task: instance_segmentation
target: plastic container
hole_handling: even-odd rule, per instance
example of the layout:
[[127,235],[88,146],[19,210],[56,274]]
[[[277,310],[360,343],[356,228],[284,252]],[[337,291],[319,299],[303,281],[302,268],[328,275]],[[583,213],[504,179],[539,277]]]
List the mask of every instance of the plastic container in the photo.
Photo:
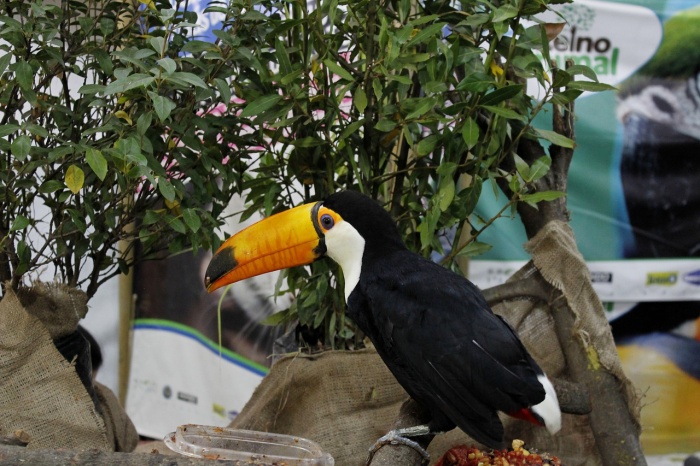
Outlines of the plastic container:
[[293,436],[255,431],[190,424],[179,426],[176,430],[165,437],[164,442],[171,450],[186,456],[199,458],[229,460],[238,460],[242,466],[334,466],[334,460],[328,453],[324,452],[318,444],[307,439]]

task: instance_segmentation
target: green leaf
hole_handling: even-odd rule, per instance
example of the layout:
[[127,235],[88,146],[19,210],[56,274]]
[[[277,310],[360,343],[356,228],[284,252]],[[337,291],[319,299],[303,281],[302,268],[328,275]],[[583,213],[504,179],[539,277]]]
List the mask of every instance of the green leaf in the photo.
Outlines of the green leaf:
[[243,118],[259,115],[275,106],[282,98],[280,95],[274,94],[263,96],[258,98],[246,105],[244,109],[240,112],[240,117]]
[[495,83],[493,79],[486,75],[480,74],[474,74],[464,78],[456,87],[456,90],[460,91],[473,92],[477,93],[484,92],[495,85]]
[[207,88],[207,84],[198,76],[192,73],[184,72],[175,72],[170,75],[170,77],[183,81],[196,87]]
[[364,113],[366,107],[368,102],[366,94],[363,87],[359,86],[355,91],[353,98],[353,102],[355,106],[360,113]]
[[65,182],[66,186],[70,189],[73,194],[78,194],[82,188],[84,184],[85,175],[83,170],[79,167],[75,165],[70,165],[66,171],[65,178]]
[[522,177],[524,181],[528,182],[531,180],[530,175],[530,168],[528,164],[519,156],[516,153],[514,156],[514,160],[517,172]]
[[544,176],[549,170],[551,165],[551,161],[550,157],[546,156],[542,156],[536,160],[530,167],[530,179],[529,181],[533,182],[538,180]]
[[5,71],[9,65],[11,61],[12,55],[11,53],[7,53],[0,57],[0,75],[2,75]]
[[509,4],[505,4],[495,10],[492,21],[495,23],[499,23],[515,17],[517,16],[519,12],[517,7]]
[[170,74],[174,73],[177,69],[177,65],[175,61],[169,57],[165,57],[157,61],[157,62],[160,66],[166,73],[166,74]]
[[480,129],[477,123],[471,117],[467,117],[464,121],[461,133],[465,143],[469,149],[473,148],[477,144],[479,140],[480,133]]
[[227,105],[231,100],[232,93],[229,85],[225,80],[220,78],[215,78],[214,82],[219,93],[221,97],[221,101]]
[[104,182],[107,172],[108,166],[107,161],[101,152],[94,148],[90,147],[86,149],[86,160],[88,164],[93,171],[100,180]]
[[575,144],[573,140],[569,138],[550,130],[545,130],[537,128],[533,128],[539,137],[543,138],[554,144],[563,148],[574,148]]
[[415,147],[416,152],[420,156],[424,156],[430,154],[434,149],[439,139],[438,135],[430,135],[418,142]]
[[405,117],[406,120],[411,120],[419,118],[424,116],[424,115],[432,110],[436,103],[436,99],[433,97],[426,97],[420,98],[410,99],[406,102],[411,104],[405,106],[409,111]]
[[19,61],[14,65],[14,69],[16,76],[17,82],[22,89],[26,91],[28,90],[32,90],[33,87],[34,73],[30,64],[24,61]]
[[540,49],[542,46],[542,25],[536,24],[525,29],[524,33],[519,36],[516,46],[519,48],[528,49],[526,50],[536,49]]
[[174,187],[170,181],[165,178],[159,178],[157,182],[158,187],[159,191],[163,196],[167,200],[171,202],[175,200],[176,193]]
[[155,79],[155,77],[148,75],[139,73],[135,73],[123,78],[117,80],[107,85],[103,92],[105,96],[118,93],[123,93],[131,89],[139,87],[145,87],[152,83]]
[[79,93],[84,94],[90,95],[105,91],[106,86],[97,84],[88,84],[80,87],[78,90]]
[[523,85],[518,84],[516,85],[511,85],[500,88],[493,91],[487,94],[478,102],[482,105],[495,105],[499,103],[512,98],[516,96],[521,93],[523,89]]
[[214,43],[206,41],[198,40],[188,40],[183,46],[181,50],[184,52],[195,54],[207,51],[219,51],[218,47]]
[[316,147],[324,144],[324,140],[318,137],[310,136],[291,141],[291,145],[296,147],[303,148]]
[[184,209],[182,213],[183,219],[192,232],[197,233],[201,226],[201,220],[194,209]]
[[39,188],[39,192],[43,194],[47,194],[58,191],[63,189],[65,185],[61,182],[57,180],[46,180]]
[[567,88],[585,91],[592,92],[613,91],[617,89],[616,87],[603,83],[598,82],[582,81],[573,81],[568,84]]
[[521,191],[521,187],[520,178],[517,176],[510,176],[509,182],[508,185],[510,190],[514,193],[518,193]]
[[581,90],[571,89],[567,89],[562,92],[555,92],[549,100],[552,103],[558,105],[565,105],[573,101],[580,96],[584,92]]
[[108,53],[104,50],[98,49],[93,52],[96,60],[97,60],[100,69],[107,75],[111,75],[114,69],[114,65],[112,59]]
[[569,84],[572,80],[572,76],[566,71],[557,69],[553,77],[552,87],[556,89],[561,88]]
[[438,35],[442,39],[442,29],[448,24],[443,22],[439,23],[432,24],[421,30],[407,43],[409,47],[416,44],[426,42],[426,40],[431,39]]
[[16,124],[6,123],[8,124],[0,125],[0,137],[6,136],[10,134],[12,134],[20,130],[21,126]]
[[178,219],[179,218],[172,217],[167,220],[169,226],[178,233],[185,234],[187,230],[183,222]]
[[470,27],[474,27],[479,26],[486,23],[490,21],[490,15],[486,13],[476,13],[470,15],[464,20],[459,23],[459,25],[465,25]]
[[144,225],[151,225],[159,222],[163,219],[163,215],[162,211],[147,210],[145,213],[142,221]]
[[499,40],[508,32],[510,28],[509,26],[509,22],[505,21],[501,22],[493,22],[492,27],[496,35]]
[[564,70],[571,75],[582,75],[587,78],[594,82],[598,82],[598,78],[594,70],[587,66],[579,64],[573,65]]
[[496,115],[498,115],[508,119],[512,119],[522,121],[527,121],[527,117],[511,109],[502,107],[485,105],[487,106],[482,106],[482,107]]
[[382,132],[388,132],[392,130],[397,127],[397,122],[387,119],[382,119],[375,124],[375,129]]
[[153,116],[153,112],[144,112],[138,117],[137,122],[137,133],[142,136],[145,135],[147,130],[151,127],[152,123]]
[[449,178],[442,182],[439,190],[437,194],[437,204],[440,210],[443,212],[447,211],[454,198],[455,192],[455,183],[453,179]]
[[532,203],[537,203],[543,201],[550,201],[558,199],[565,196],[565,192],[555,191],[544,191],[528,194],[521,194],[520,198],[523,202]]
[[149,37],[148,42],[153,49],[156,53],[160,54],[163,52],[165,43],[163,37]]
[[23,230],[31,224],[30,220],[26,217],[22,215],[17,215],[17,216],[14,220],[10,228],[11,233],[12,232],[16,231]]
[[277,36],[275,39],[275,55],[278,61],[280,69],[280,74],[284,76],[289,74],[293,71],[291,62],[289,58],[289,53],[286,48],[285,44]]
[[365,119],[361,119],[353,122],[346,127],[342,132],[339,137],[339,141],[340,140],[346,139],[349,135],[354,133],[360,129],[365,123]]
[[30,153],[31,145],[31,140],[29,136],[25,135],[22,135],[14,139],[10,146],[10,150],[13,156],[19,160],[23,162]]
[[29,270],[29,264],[31,260],[32,251],[30,247],[24,240],[19,240],[17,247],[17,254],[20,260],[18,265],[14,272],[15,276],[21,276]]
[[471,186],[460,191],[459,195],[461,199],[461,203],[467,214],[471,214],[475,208],[481,195],[482,190],[483,186],[483,180],[477,175],[472,181]]
[[339,76],[344,79],[348,81],[354,81],[354,77],[344,68],[343,68],[334,61],[330,59],[323,60],[323,62],[330,72]]
[[150,93],[153,100],[153,106],[155,111],[158,118],[161,122],[165,122],[170,115],[172,110],[176,108],[176,104],[171,100],[167,97],[158,95],[154,93]]
[[465,256],[473,257],[481,255],[491,250],[493,246],[490,244],[477,241],[471,241],[457,253],[456,257]]

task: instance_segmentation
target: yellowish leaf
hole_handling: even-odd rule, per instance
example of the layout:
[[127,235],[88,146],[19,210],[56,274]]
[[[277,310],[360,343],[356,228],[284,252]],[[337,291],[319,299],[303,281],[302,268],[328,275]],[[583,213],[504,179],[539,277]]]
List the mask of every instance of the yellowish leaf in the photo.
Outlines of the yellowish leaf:
[[165,198],[164,202],[166,206],[172,213],[176,215],[180,215],[181,213],[180,203],[178,200],[170,201],[166,199]]
[[133,123],[131,119],[128,114],[125,111],[121,110],[120,110],[115,113],[115,115],[119,118],[124,119],[129,125],[133,125]]
[[501,67],[496,63],[492,61],[490,64],[490,69],[493,75],[497,77],[501,77],[504,73],[504,71],[502,67]]
[[82,188],[84,184],[84,178],[85,180],[84,171],[76,165],[72,165],[67,168],[65,179],[65,184],[74,194],[78,194]]
[[145,4],[149,9],[153,11],[157,11],[156,8],[155,4],[153,0],[139,0],[141,4],[142,3]]

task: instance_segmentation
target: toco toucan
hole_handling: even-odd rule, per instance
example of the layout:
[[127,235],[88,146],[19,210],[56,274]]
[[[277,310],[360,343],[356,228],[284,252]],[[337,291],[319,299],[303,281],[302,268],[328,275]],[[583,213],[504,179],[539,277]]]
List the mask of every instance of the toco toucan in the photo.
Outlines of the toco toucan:
[[430,412],[432,420],[428,426],[431,432],[444,432],[457,426],[476,440],[490,447],[502,447],[503,427],[497,415],[499,411],[543,425],[553,434],[560,429],[561,415],[553,386],[526,350],[514,331],[503,319],[492,312],[478,288],[465,278],[407,249],[391,216],[371,198],[353,191],[341,191],[322,201],[303,205],[264,219],[226,240],[212,259],[206,272],[205,285],[209,291],[245,278],[275,270],[309,263],[326,255],[340,264],[345,280],[345,292],[348,314],[373,343],[378,353],[408,394]]

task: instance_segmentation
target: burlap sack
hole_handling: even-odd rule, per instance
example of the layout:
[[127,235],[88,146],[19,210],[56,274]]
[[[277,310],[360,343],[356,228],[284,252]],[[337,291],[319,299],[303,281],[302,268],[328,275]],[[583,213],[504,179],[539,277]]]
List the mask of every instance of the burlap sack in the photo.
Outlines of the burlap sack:
[[24,309],[14,292],[8,287],[0,305],[0,432],[6,435],[20,429],[30,435],[29,448],[110,449],[103,420],[96,410],[92,400],[81,383],[73,367],[55,348],[50,334],[39,320]]
[[314,440],[334,457],[336,466],[363,464],[369,448],[375,440],[385,434],[395,419],[401,404],[407,397],[405,391],[400,387],[374,350],[365,349],[356,351],[329,351],[314,355],[294,354],[284,356],[275,362],[270,372],[255,391],[250,401],[232,423],[231,427],[295,435]]
[[[362,466],[370,446],[390,429],[407,395],[372,349],[353,352],[329,352],[311,356],[298,354],[285,356],[276,362],[241,413],[230,426],[234,427],[295,435],[315,440],[335,458],[337,466]],[[588,270],[576,246],[572,232],[567,224],[557,222],[549,224],[525,246],[532,255],[532,262],[548,282],[561,291],[576,316],[578,331],[576,336],[599,350],[601,363],[618,377],[633,412],[638,409],[636,393],[622,372],[610,335],[602,306],[591,285]],[[563,415],[563,428],[554,438],[544,428],[503,416],[507,439],[521,438],[530,447],[556,455],[568,466],[601,464],[587,416]],[[502,303],[494,307],[494,311],[504,316],[519,333],[526,347],[550,377],[567,379],[566,365],[547,304],[523,300]],[[452,446],[476,443],[457,428],[450,432],[436,436],[430,445],[429,452],[434,463]],[[533,270],[531,263],[512,278],[517,279]],[[583,333],[582,328],[594,330]]]
[[20,288],[16,296],[28,313],[37,318],[44,326],[53,340],[67,335],[75,331],[79,322],[86,314],[88,310],[87,303],[87,295],[81,290],[58,283],[35,282],[30,288]]
[[28,448],[99,449],[109,451],[132,451],[138,441],[138,434],[113,394],[105,387],[95,383],[97,406],[81,381],[74,365],[57,350],[53,340],[68,335],[76,330],[78,322],[88,310],[84,293],[59,285],[36,284],[31,290],[24,290],[16,295],[8,285],[0,303],[0,435],[10,435],[19,429],[29,435]]
[[97,382],[94,382],[94,388],[96,392],[100,408],[105,425],[105,431],[111,446],[111,450],[119,452],[131,452],[135,450],[139,441],[139,436],[135,427],[123,408],[115,394],[107,387]]

